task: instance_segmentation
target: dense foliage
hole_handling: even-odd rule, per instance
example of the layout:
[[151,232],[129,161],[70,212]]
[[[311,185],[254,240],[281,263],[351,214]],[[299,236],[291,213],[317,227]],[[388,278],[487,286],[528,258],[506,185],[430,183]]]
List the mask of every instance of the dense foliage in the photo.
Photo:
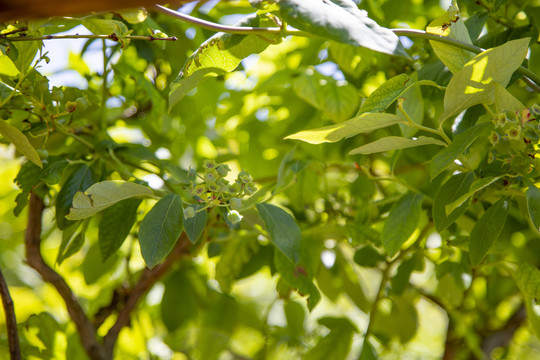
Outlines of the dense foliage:
[[[443,9],[437,0],[363,0],[253,1],[190,2],[179,9],[189,17],[160,7],[74,17],[4,22],[0,27],[0,140],[3,144],[0,171],[0,265],[13,297],[22,358],[56,359],[109,358],[219,359],[532,358],[540,352],[540,269],[540,160],[537,156],[540,137],[540,7],[535,1],[465,0]],[[69,70],[81,83],[80,87],[57,83],[59,74],[46,74],[40,66],[60,59],[43,46],[67,36],[81,41],[81,51],[69,54]],[[14,356],[14,326],[7,319],[0,352]],[[86,57],[93,48],[101,52],[99,65]],[[78,35],[83,25],[92,35]],[[235,26],[217,26],[239,20]]]

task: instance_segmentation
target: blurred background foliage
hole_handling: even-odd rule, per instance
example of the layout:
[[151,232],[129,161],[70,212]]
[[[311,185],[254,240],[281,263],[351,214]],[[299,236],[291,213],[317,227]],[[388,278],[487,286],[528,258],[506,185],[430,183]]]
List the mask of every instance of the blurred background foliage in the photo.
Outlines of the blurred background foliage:
[[[286,260],[256,229],[261,224],[248,210],[240,228],[232,231],[218,221],[207,228],[195,256],[180,261],[147,295],[132,316],[130,326],[122,331],[115,353],[117,359],[357,359],[375,298],[378,315],[371,325],[372,337],[361,358],[407,359],[528,358],[539,356],[540,344],[523,316],[523,301],[514,280],[502,266],[472,268],[463,246],[483,207],[478,202],[446,230],[436,233],[431,217],[433,200],[446,177],[429,178],[429,162],[440,148],[432,145],[389,153],[347,156],[349,151],[370,141],[412,130],[389,127],[333,144],[313,145],[283,138],[298,131],[338,123],[355,115],[364,99],[391,77],[404,73],[446,86],[452,75],[435,55],[427,39],[401,38],[413,61],[317,38],[291,37],[243,60],[234,72],[205,80],[168,112],[169,87],[190,55],[214,33],[153,11],[149,13],[121,12],[92,15],[92,19],[116,20],[133,30],[133,35],[148,35],[149,29],[179,38],[174,42],[141,41],[59,40],[14,43],[18,51],[48,53],[28,78],[27,94],[14,97],[0,111],[10,124],[24,131],[49,163],[57,162],[57,169],[34,190],[49,194],[44,220],[42,251],[46,259],[70,284],[91,317],[127,289],[144,266],[137,243],[137,224],[118,252],[102,263],[98,243],[99,215],[88,222],[82,248],[59,264],[57,258],[64,233],[56,226],[54,200],[76,163],[90,163],[97,179],[135,179],[146,181],[151,187],[177,189],[184,186],[188,168],[201,169],[205,158],[227,163],[235,173],[248,169],[259,189],[254,199],[267,198],[291,210],[302,230],[303,255],[299,268]],[[25,264],[23,240],[26,223],[26,210],[15,217],[16,176],[25,162],[10,145],[0,147],[0,263],[14,299],[25,359],[82,359],[86,356],[60,296]],[[525,1],[458,1],[463,18],[478,46],[493,47],[514,39],[538,34],[540,5]],[[431,0],[363,0],[358,5],[383,27],[423,29],[434,19],[445,14],[448,3]],[[389,209],[412,187],[425,195],[419,225],[397,260],[386,259],[381,244],[381,234]],[[507,219],[497,250],[538,265],[539,241],[520,213]],[[180,10],[211,22],[230,24],[255,11],[247,1],[188,2]],[[437,118],[443,110],[443,91],[433,87],[418,87],[404,95],[409,99],[407,112],[423,125],[437,127]],[[38,105],[51,104],[44,112],[62,109],[70,102],[77,102],[77,110],[58,126],[91,142],[93,149],[58,130],[49,132]],[[86,20],[61,18],[28,21],[28,36],[79,30]],[[445,132],[455,135],[486,112],[479,106],[469,109],[458,124],[446,121]],[[521,81],[514,81],[508,90],[528,107],[539,100]],[[534,41],[528,58],[531,70],[540,73],[540,46]],[[68,55],[66,67],[48,71],[47,60],[53,64]],[[151,207],[152,201],[144,201],[138,211],[137,223]],[[469,152],[484,158],[487,139]],[[114,320],[109,319],[98,326],[98,334],[104,335]],[[2,322],[0,354],[8,351]],[[391,280],[379,290],[382,276]],[[55,89],[61,89],[62,97],[53,99]],[[71,52],[60,49],[70,42]]]

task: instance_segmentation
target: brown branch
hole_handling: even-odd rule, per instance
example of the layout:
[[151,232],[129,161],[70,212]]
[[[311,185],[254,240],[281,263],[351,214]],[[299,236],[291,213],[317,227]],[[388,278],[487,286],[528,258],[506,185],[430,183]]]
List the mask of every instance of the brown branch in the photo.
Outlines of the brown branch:
[[17,328],[17,323],[15,314],[14,309],[14,304],[9,292],[9,289],[6,282],[1,270],[0,268],[0,293],[2,300],[5,315],[9,347],[10,355],[10,360],[18,360],[22,359],[21,356],[19,340]]
[[515,332],[520,328],[527,318],[526,310],[524,305],[521,305],[501,328],[495,330],[484,336],[481,345],[482,350],[487,358],[491,358],[491,352],[498,347],[507,347],[514,336]]
[[97,341],[95,328],[86,315],[78,300],[62,276],[45,263],[40,251],[42,220],[42,214],[45,207],[42,199],[32,192],[30,196],[29,209],[28,224],[25,235],[26,259],[29,265],[37,271],[45,281],[53,285],[65,302],[68,313],[75,324],[82,344],[85,350],[91,359],[102,360],[110,359],[106,354],[102,345]]
[[128,296],[123,307],[120,311],[116,322],[111,328],[104,338],[104,344],[106,353],[112,357],[113,352],[116,341],[122,328],[129,325],[131,314],[136,307],[141,297],[145,295],[149,289],[167,273],[176,261],[189,252],[190,242],[185,232],[183,232],[172,251],[165,260],[165,261],[152,269],[146,268],[143,271],[141,276],[133,289]]

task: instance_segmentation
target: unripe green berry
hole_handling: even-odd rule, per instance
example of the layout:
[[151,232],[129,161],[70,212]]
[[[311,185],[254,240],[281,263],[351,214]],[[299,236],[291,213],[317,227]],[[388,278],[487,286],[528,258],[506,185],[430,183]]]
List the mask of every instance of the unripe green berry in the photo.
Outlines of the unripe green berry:
[[512,126],[506,131],[506,133],[509,139],[516,140],[520,140],[521,131],[521,127],[516,125]]
[[489,140],[492,145],[496,145],[499,141],[500,136],[499,135],[497,132],[493,131],[490,133]]
[[246,184],[252,181],[252,179],[250,175],[246,171],[242,171],[238,174],[238,178],[242,183]]
[[69,113],[70,113],[74,112],[77,108],[77,103],[75,102],[68,101],[65,106],[65,110]]
[[216,169],[220,176],[225,177],[231,171],[230,167],[226,164],[219,164]]
[[205,170],[205,174],[204,177],[207,182],[216,182],[219,178],[220,177],[217,171],[213,168],[208,168]]
[[215,161],[213,160],[204,160],[203,168],[204,167],[206,169],[215,169],[216,167],[217,166]]
[[257,191],[257,189],[254,184],[250,182],[251,183],[246,184],[244,188],[244,193],[247,195],[251,195]]

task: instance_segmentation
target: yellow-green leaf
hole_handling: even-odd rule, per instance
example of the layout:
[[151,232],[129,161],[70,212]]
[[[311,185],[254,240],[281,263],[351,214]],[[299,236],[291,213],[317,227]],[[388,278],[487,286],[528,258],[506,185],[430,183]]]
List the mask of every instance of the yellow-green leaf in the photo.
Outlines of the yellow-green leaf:
[[0,120],[0,134],[13,143],[16,149],[25,156],[31,161],[35,164],[41,168],[43,167],[41,160],[36,150],[30,143],[27,137],[20,131],[16,128],[6,122],[7,121]]
[[393,150],[409,148],[426,145],[433,145],[446,146],[445,142],[429,137],[421,136],[415,139],[411,139],[403,137],[393,136],[388,136],[354,149],[348,153],[349,155],[362,154],[368,154],[389,151]]

